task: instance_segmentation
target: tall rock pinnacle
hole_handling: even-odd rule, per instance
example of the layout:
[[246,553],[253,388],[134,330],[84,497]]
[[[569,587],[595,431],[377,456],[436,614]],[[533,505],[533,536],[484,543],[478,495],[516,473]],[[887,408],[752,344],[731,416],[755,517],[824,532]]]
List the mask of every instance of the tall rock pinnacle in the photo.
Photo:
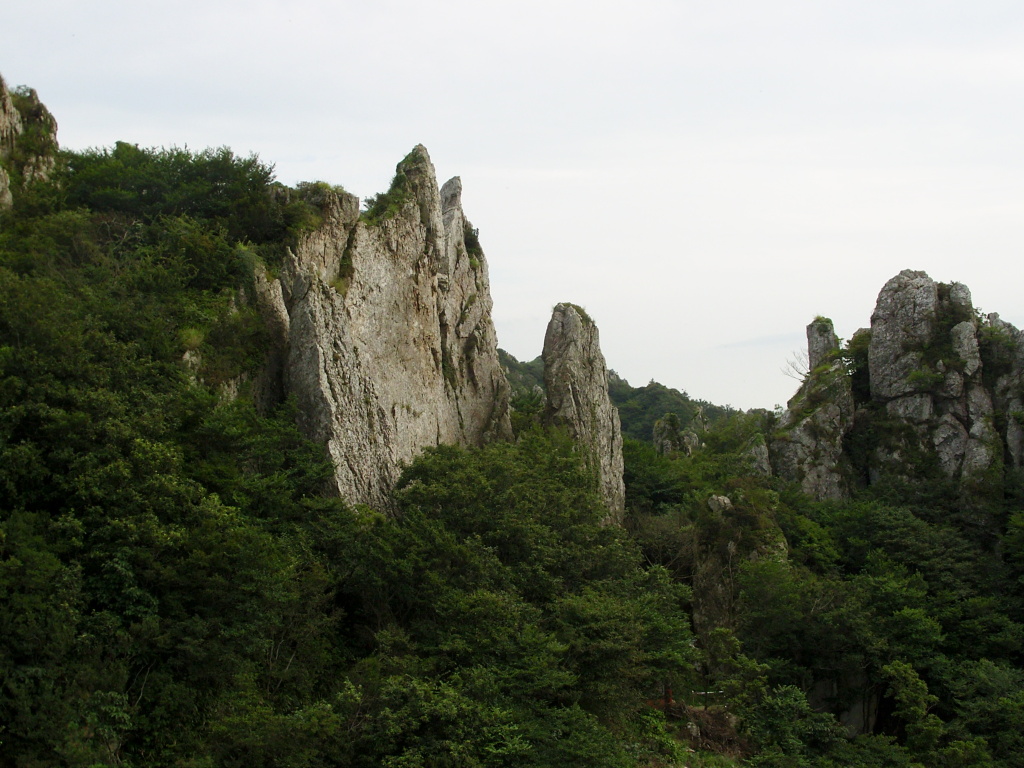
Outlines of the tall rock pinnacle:
[[806,329],[808,344],[808,372],[799,390],[788,403],[770,446],[771,463],[778,476],[798,482],[805,493],[819,500],[843,498],[847,494],[846,465],[843,455],[844,439],[853,422],[854,404],[850,380],[839,354],[839,344],[831,320],[818,316]]
[[589,316],[579,307],[563,303],[556,306],[546,332],[542,356],[547,400],[546,418],[549,423],[565,426],[586,454],[598,477],[599,487],[610,513],[609,522],[621,522],[625,498],[621,428],[617,409],[612,405],[608,392],[608,373],[603,355],[600,350],[598,329]]
[[968,288],[961,283],[938,284],[922,272],[905,270],[887,282],[879,295],[872,320],[869,360],[871,398],[889,418],[903,421],[911,431],[878,447],[879,468],[898,475],[903,458],[918,447],[936,456],[942,474],[957,479],[980,475],[1002,456],[1002,447],[993,426],[993,399],[983,380],[979,338],[979,323]]
[[358,199],[346,193],[333,194],[325,207],[325,224],[301,240],[284,274],[257,280],[263,312],[276,330],[283,389],[298,398],[301,425],[308,436],[326,445],[334,463],[337,492],[347,501],[385,508],[402,467],[428,446],[451,444],[470,446],[511,436],[508,385],[498,361],[486,259],[461,208],[461,183],[455,178],[439,191],[434,168],[425,149],[418,145],[397,167],[394,183],[378,213],[360,217]]

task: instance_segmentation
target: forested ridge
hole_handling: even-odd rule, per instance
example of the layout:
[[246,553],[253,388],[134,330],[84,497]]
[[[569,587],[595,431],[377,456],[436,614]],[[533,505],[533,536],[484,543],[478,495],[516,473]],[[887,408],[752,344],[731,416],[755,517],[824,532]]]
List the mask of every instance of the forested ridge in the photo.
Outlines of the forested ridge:
[[[564,433],[542,427],[528,386],[514,399],[516,440],[473,450],[444,446],[428,451],[406,468],[389,511],[350,507],[326,494],[331,469],[323,449],[300,436],[293,402],[257,403],[252,384],[266,355],[266,330],[249,297],[255,265],[278,269],[285,248],[322,219],[323,184],[280,186],[268,165],[227,151],[149,150],[119,142],[114,148],[62,153],[50,178],[25,188],[0,217],[0,766],[33,766],[1024,766],[1023,602],[1024,526],[1019,477],[993,478],[987,493],[968,500],[946,486],[892,483],[857,492],[851,501],[813,502],[789,484],[759,472],[749,447],[773,431],[773,414],[686,409],[684,396],[653,383],[638,391],[614,380],[636,432],[626,442],[627,515],[624,527],[607,526],[593,477]],[[696,440],[689,450],[659,451],[648,439],[670,403]]]

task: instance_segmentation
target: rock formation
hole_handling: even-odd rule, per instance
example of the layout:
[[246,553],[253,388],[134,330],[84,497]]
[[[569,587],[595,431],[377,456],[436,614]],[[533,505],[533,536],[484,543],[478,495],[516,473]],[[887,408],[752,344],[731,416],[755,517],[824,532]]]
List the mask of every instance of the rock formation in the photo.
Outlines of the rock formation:
[[844,438],[851,426],[854,414],[854,403],[850,380],[840,356],[839,341],[835,334],[831,320],[820,317],[807,326],[809,370],[801,387],[788,403],[770,447],[771,465],[777,475],[800,483],[802,491],[819,500],[843,498],[847,493],[846,464],[843,454]]
[[923,272],[904,270],[886,283],[879,295],[869,331],[859,331],[848,345],[844,364],[830,323],[819,320],[808,327],[810,372],[779,424],[771,445],[772,467],[777,474],[799,482],[805,491],[818,498],[836,498],[847,494],[847,477],[874,484],[891,478],[906,481],[952,481],[967,493],[982,479],[1002,470],[1003,463],[1018,469],[1024,460],[1024,429],[1019,416],[1024,410],[1024,334],[994,314],[983,321],[973,306],[969,289],[960,283],[938,284]]
[[978,333],[980,325],[967,287],[958,283],[938,285],[924,273],[905,270],[884,285],[872,316],[872,332],[869,350],[870,393],[873,401],[884,408],[886,417],[910,427],[878,447],[876,472],[900,475],[909,455],[933,453],[944,476],[960,480],[984,473],[1002,453],[994,427],[992,398],[983,381]]
[[10,95],[2,78],[0,78],[0,209],[9,208],[13,202],[13,198],[10,188],[10,176],[3,165],[13,151],[15,144],[22,131],[22,123],[20,114],[14,105]]
[[1002,320],[996,312],[987,316],[988,326],[982,330],[987,336],[985,345],[989,354],[989,367],[994,369],[990,378],[994,381],[992,389],[993,402],[996,413],[1001,415],[1005,421],[1005,430],[1003,436],[1007,461],[1013,468],[1018,469],[1024,466],[1024,399],[1024,333]]
[[461,209],[461,182],[455,177],[439,190],[427,150],[418,145],[398,166],[395,182],[387,195],[390,208],[375,221],[360,220],[358,199],[346,193],[330,193],[324,207],[325,224],[302,239],[280,278],[258,277],[257,286],[261,309],[275,335],[277,370],[268,372],[266,387],[276,383],[298,399],[301,425],[308,437],[326,445],[334,463],[337,492],[346,500],[384,508],[402,467],[426,447],[440,444],[479,445],[489,440],[511,438],[508,386],[498,362],[496,337],[492,322],[487,262]]
[[620,522],[624,508],[623,459],[621,429],[617,410],[612,404],[608,394],[608,373],[603,355],[600,350],[598,329],[586,312],[571,304],[557,304],[547,328],[542,355],[547,399],[546,418],[548,423],[564,425],[586,454],[597,475],[599,486],[610,513],[610,522]]
[[30,89],[19,89],[12,94],[0,76],[0,210],[11,207],[16,192],[34,181],[47,178],[54,166],[57,147],[56,137],[57,125],[55,119],[40,101],[35,91]]
[[677,414],[669,412],[655,422],[652,430],[652,440],[658,453],[665,455],[682,452],[692,453],[687,451],[686,442],[683,433],[681,422]]
[[[283,267],[274,274],[257,265],[253,289],[239,296],[256,304],[272,339],[262,374],[252,384],[257,403],[264,408],[290,395],[297,399],[300,426],[308,437],[326,446],[333,462],[335,491],[347,501],[386,509],[400,470],[426,447],[444,444],[471,446],[512,437],[509,409],[510,389],[498,359],[486,257],[461,205],[461,180],[454,177],[440,189],[427,151],[419,145],[398,165],[392,187],[361,216],[359,199],[339,189],[316,188],[323,223],[288,250]],[[607,373],[593,324],[563,306],[558,333],[549,328],[551,385],[548,392],[551,421],[567,425],[593,462],[613,518],[621,516],[624,501],[622,450],[617,412],[608,399]],[[56,122],[31,89],[8,90],[0,78],[0,208],[9,207],[25,185],[46,177],[55,166]],[[226,397],[238,392],[239,380],[222,385]]]

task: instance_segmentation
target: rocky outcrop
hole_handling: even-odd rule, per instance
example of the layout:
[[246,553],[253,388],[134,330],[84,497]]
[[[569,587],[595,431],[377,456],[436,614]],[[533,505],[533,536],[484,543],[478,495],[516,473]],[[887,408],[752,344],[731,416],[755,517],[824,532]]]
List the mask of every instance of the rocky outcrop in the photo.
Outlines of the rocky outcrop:
[[764,477],[768,477],[772,475],[772,469],[768,445],[762,434],[758,433],[750,441],[743,450],[743,455],[748,459],[750,470],[753,474]]
[[680,419],[677,414],[669,412],[655,421],[652,431],[652,441],[659,454],[670,455],[674,453],[687,452],[687,447]]
[[56,133],[57,127],[55,119],[40,101],[34,89],[19,89],[13,94],[8,90],[4,80],[0,76],[0,209],[12,207],[15,194],[27,184],[47,178],[54,168],[57,149]]
[[992,313],[987,316],[988,326],[982,330],[986,349],[989,353],[989,365],[991,372],[993,404],[997,414],[1002,415],[1005,425],[1003,436],[1007,460],[1013,468],[1018,469],[1024,466],[1024,333],[1001,319],[997,313]]
[[13,197],[10,187],[10,177],[5,167],[5,163],[12,152],[16,142],[22,131],[22,123],[20,114],[14,105],[10,95],[1,76],[0,79],[0,209],[9,208],[13,202]]
[[461,209],[461,182],[455,177],[440,190],[426,149],[419,145],[399,164],[386,209],[372,221],[360,220],[358,198],[342,192],[326,195],[323,226],[302,238],[283,274],[277,280],[264,275],[257,279],[258,302],[274,335],[278,369],[267,372],[268,387],[278,380],[283,391],[298,399],[301,427],[310,438],[326,445],[334,463],[336,491],[346,500],[386,509],[390,492],[403,466],[426,447],[440,444],[477,445],[493,439],[511,438],[508,386],[498,362],[496,337],[492,322],[487,262]]
[[547,328],[542,353],[547,401],[545,417],[548,423],[565,426],[584,452],[595,471],[601,492],[609,510],[609,522],[621,522],[625,498],[621,428],[617,410],[612,404],[608,394],[608,371],[600,349],[598,329],[586,312],[573,304],[557,304]]
[[967,286],[957,283],[940,285],[923,273],[906,270],[890,280],[881,291],[873,315],[869,353],[870,391],[872,400],[883,408],[887,420],[905,425],[903,430],[878,447],[876,473],[901,475],[909,456],[934,456],[943,475],[960,480],[981,475],[1001,457],[1001,445],[994,428],[992,394],[986,389],[978,337],[980,326]]
[[808,327],[808,355],[812,369],[782,418],[771,444],[771,462],[775,473],[800,483],[805,491],[818,498],[842,497],[847,480],[872,483],[893,479],[904,481],[952,481],[967,495],[990,484],[1005,464],[1019,469],[1024,457],[1024,334],[994,314],[982,320],[974,308],[969,289],[960,283],[939,284],[923,272],[905,270],[888,281],[879,294],[869,331],[858,331],[841,359],[831,324],[818,319]]
[[16,108],[10,93],[1,75],[0,78],[0,152],[6,157],[12,149],[17,139],[24,130],[20,113]]
[[840,355],[839,342],[830,319],[818,317],[807,328],[809,370],[801,387],[789,402],[771,442],[770,451],[771,467],[777,475],[799,483],[803,491],[818,500],[844,498],[848,493],[846,461],[843,454],[844,439],[853,422],[854,402],[850,380]]

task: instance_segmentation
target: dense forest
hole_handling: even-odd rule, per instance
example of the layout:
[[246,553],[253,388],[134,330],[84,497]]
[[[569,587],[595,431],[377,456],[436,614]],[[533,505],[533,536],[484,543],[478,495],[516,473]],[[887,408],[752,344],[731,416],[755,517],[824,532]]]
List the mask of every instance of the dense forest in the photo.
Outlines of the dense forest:
[[[255,264],[277,269],[286,248],[320,221],[325,184],[279,185],[268,165],[227,151],[151,150],[120,142],[114,148],[62,153],[49,179],[24,188],[0,217],[0,766],[394,766],[1024,766],[1024,516],[1019,479],[1010,477],[970,501],[944,485],[889,484],[859,491],[848,501],[815,502],[758,468],[749,447],[773,431],[773,413],[730,413],[653,382],[640,390],[613,378],[626,438],[626,525],[607,526],[593,477],[566,435],[540,424],[537,365],[518,371],[514,441],[473,449],[440,446],[407,466],[389,511],[350,507],[327,494],[328,456],[298,433],[294,402],[257,403],[249,382],[266,354],[265,328],[248,298]],[[657,421],[695,436],[682,450],[651,441]]]

